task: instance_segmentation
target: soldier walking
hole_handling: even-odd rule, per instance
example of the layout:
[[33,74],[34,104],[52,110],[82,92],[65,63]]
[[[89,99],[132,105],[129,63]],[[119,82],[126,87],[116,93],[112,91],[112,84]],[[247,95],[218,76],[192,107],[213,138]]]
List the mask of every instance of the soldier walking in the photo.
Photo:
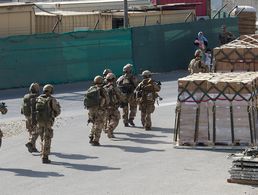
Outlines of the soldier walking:
[[29,140],[25,145],[30,153],[34,152],[38,152],[37,148],[36,147],[36,141],[38,137],[37,123],[36,118],[36,99],[39,95],[40,91],[40,87],[38,83],[32,83],[29,88],[29,93],[24,96],[21,110],[21,114],[22,114],[25,116],[26,120],[26,128],[29,133]]
[[51,163],[51,162],[48,157],[50,153],[51,144],[51,140],[53,137],[53,131],[52,127],[54,123],[56,117],[61,114],[61,110],[60,106],[55,97],[52,96],[52,95],[54,91],[54,87],[50,84],[48,84],[43,87],[43,94],[39,96],[36,100],[36,115],[38,124],[40,139],[41,137],[41,153],[42,163]]
[[115,128],[117,127],[120,119],[121,118],[119,110],[119,105],[124,101],[126,97],[124,95],[116,85],[116,76],[112,73],[108,73],[106,77],[107,83],[104,87],[105,91],[106,90],[110,100],[108,105],[107,108],[107,125],[105,130],[106,134],[107,132],[108,138],[115,138],[114,133],[113,133]]
[[[121,104],[122,110],[123,108],[123,112],[122,116],[125,127],[128,127],[130,123],[131,126],[135,126],[134,122],[133,122],[136,115],[137,109],[137,104],[136,99],[134,93],[134,91],[138,83],[137,79],[132,73],[132,67],[134,67],[130,64],[128,64],[123,67],[123,69],[124,75],[118,78],[117,83],[118,87],[121,89],[122,93],[124,93],[126,97],[126,99],[125,103]],[[130,108],[130,112],[129,114],[129,110]]]
[[161,88],[160,86],[161,84],[154,81],[151,77],[152,73],[148,70],[146,70],[142,72],[142,74],[143,80],[140,82],[135,91],[136,91],[137,96],[137,100],[139,104],[139,109],[141,112],[141,120],[142,124],[146,131],[147,130],[151,130],[152,125],[151,118],[151,114],[154,112],[155,108],[155,99],[159,97],[157,93],[158,92],[159,92]]
[[109,98],[106,92],[103,87],[103,83],[104,81],[103,77],[97,75],[94,79],[94,85],[89,88],[86,92],[84,100],[84,105],[88,110],[88,122],[90,122],[93,124],[91,129],[90,132],[89,139],[90,139],[89,143],[94,146],[99,146],[100,144],[99,142],[102,130],[104,127],[105,117],[105,111],[106,107],[109,103]]

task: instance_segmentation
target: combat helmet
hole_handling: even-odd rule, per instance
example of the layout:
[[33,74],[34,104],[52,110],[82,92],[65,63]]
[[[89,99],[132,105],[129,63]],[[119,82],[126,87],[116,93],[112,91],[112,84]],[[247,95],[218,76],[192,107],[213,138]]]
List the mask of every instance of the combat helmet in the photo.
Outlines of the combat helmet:
[[39,93],[40,87],[38,83],[32,83],[29,88],[29,91],[32,93]]
[[102,76],[98,75],[94,78],[94,84],[103,84],[104,80]]
[[103,75],[104,77],[107,76],[108,73],[112,73],[112,70],[110,69],[106,69],[103,71]]
[[151,77],[152,73],[148,70],[146,70],[142,72],[142,74],[143,78],[147,78]]
[[133,65],[131,64],[126,64],[123,68],[123,72],[126,73],[130,73],[132,69]]
[[107,80],[111,80],[116,79],[116,78],[115,74],[111,73],[108,73],[106,77]]
[[53,94],[54,90],[54,89],[53,85],[49,84],[46,84],[43,88],[43,93],[50,92],[48,93]]

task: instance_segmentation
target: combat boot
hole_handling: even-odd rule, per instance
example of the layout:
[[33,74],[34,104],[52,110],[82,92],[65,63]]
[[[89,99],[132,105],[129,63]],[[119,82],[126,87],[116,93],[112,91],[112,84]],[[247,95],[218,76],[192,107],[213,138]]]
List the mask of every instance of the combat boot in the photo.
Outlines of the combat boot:
[[100,143],[97,141],[92,141],[91,145],[94,146],[100,146]]
[[93,141],[93,135],[90,135],[89,138],[89,143],[92,143]]
[[51,162],[52,161],[48,159],[48,155],[47,157],[43,157],[42,159],[42,163],[45,164],[50,164]]
[[145,127],[145,129],[146,131],[151,130],[151,127]]
[[128,121],[130,125],[134,127],[135,125],[133,121],[133,119],[129,119],[129,121]]
[[28,148],[28,150],[31,154],[33,151],[33,147],[32,143],[29,142],[24,145]]
[[33,147],[32,150],[32,152],[39,152],[36,147]]

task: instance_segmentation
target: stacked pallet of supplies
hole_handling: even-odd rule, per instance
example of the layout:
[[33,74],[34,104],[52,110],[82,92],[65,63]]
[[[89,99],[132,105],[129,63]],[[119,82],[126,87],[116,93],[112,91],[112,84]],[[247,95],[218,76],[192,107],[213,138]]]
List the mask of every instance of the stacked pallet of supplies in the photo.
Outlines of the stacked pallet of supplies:
[[200,73],[187,76],[178,80],[178,98],[176,112],[175,129],[174,140],[179,146],[206,145],[204,146],[217,145],[229,146],[236,145],[255,145],[258,134],[257,129],[256,98],[258,83],[258,73],[254,72],[243,72],[241,73]]
[[252,147],[254,148],[249,148],[245,150],[245,151],[241,153],[233,154],[230,157],[230,159],[233,159],[232,166],[229,171],[230,175],[230,177],[227,181],[230,183],[236,183],[245,184],[258,185],[258,148],[256,147]]
[[237,39],[229,43],[213,49],[213,57],[214,61],[213,64],[214,72],[241,72],[254,71],[258,70],[258,58],[257,60],[258,52],[258,35],[252,34],[254,35],[243,35],[241,36]]

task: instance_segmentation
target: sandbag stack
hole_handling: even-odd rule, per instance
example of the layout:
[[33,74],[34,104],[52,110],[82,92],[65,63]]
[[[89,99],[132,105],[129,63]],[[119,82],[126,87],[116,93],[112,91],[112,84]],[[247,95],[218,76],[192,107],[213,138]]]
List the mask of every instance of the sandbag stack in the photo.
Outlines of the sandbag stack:
[[258,148],[256,147],[252,147],[254,148],[249,148],[244,151],[244,152],[230,155],[230,158],[233,159],[232,166],[229,171],[230,175],[230,177],[227,181],[230,183],[250,184],[251,185],[258,185]]
[[176,115],[174,141],[180,146],[194,146],[199,145],[210,146],[219,145],[228,146],[237,145],[239,146],[256,145],[256,141],[258,137],[257,126],[256,102],[256,97],[258,85],[258,73],[254,72],[244,72],[240,73],[200,73],[187,76],[178,80],[178,95]]
[[229,43],[213,49],[213,56],[214,60],[213,64],[214,72],[240,72],[257,71],[258,69],[258,35],[253,34],[255,35],[243,35],[241,36],[237,39]]

